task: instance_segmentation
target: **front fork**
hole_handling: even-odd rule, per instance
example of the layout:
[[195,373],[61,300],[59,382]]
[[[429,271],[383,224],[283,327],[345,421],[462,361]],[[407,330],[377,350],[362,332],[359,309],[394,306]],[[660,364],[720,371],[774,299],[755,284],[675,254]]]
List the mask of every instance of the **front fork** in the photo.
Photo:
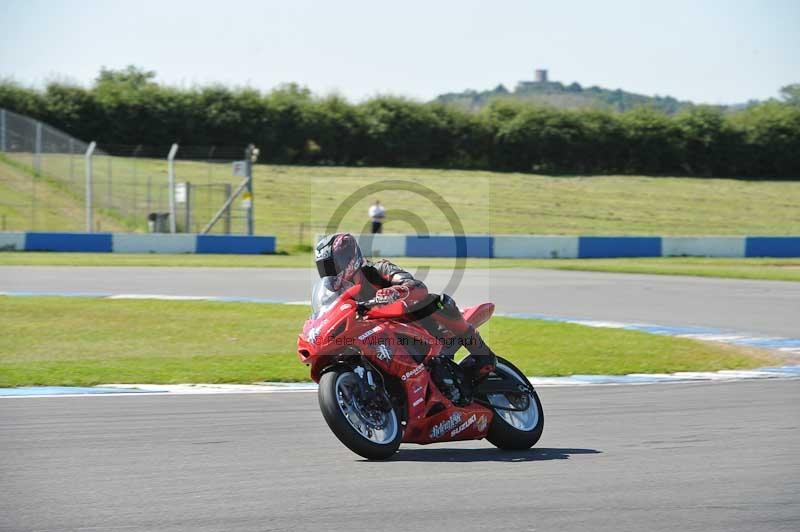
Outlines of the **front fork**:
[[363,366],[356,366],[353,371],[359,378],[358,382],[360,395],[366,400],[370,398],[370,395],[376,393],[376,387],[373,374],[371,369],[367,369]]
[[353,370],[355,374],[359,377],[358,381],[359,393],[361,398],[365,404],[372,404],[384,411],[388,411],[392,409],[394,405],[390,392],[386,387],[383,375],[365,358],[361,356],[360,364],[355,366]]

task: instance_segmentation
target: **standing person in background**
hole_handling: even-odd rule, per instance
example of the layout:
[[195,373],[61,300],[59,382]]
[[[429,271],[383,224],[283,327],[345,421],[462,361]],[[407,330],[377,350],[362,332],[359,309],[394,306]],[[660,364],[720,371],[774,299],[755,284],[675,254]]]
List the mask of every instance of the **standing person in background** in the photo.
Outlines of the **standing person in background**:
[[385,210],[380,201],[376,199],[374,204],[369,208],[368,214],[372,221],[372,234],[382,233],[382,228],[383,220],[385,216]]

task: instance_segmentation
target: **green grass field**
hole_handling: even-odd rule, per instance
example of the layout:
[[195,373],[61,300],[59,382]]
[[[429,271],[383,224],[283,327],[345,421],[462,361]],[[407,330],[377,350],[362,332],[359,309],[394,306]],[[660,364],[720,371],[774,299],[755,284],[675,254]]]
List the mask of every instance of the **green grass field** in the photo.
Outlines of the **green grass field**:
[[[279,247],[284,250],[310,244],[314,234],[322,231],[345,199],[362,188],[388,179],[424,186],[431,193],[400,192],[383,189],[389,185],[376,185],[377,190],[365,191],[343,218],[339,228],[357,233],[365,227],[367,207],[376,196],[382,200],[388,210],[385,232],[413,233],[421,223],[430,232],[453,232],[452,224],[432,200],[436,194],[457,213],[457,221],[466,233],[489,234],[779,235],[800,234],[800,182],[628,176],[592,176],[554,177],[528,174],[451,170],[256,165],[254,173],[256,232],[277,235]],[[115,207],[100,220],[103,229],[130,227],[145,231],[145,214],[150,210],[165,209],[166,161],[101,157],[96,164],[95,200],[99,206],[110,201]],[[59,188],[41,178],[38,189],[55,188],[54,195],[72,206],[36,226],[41,229],[83,229],[83,199],[82,167],[75,168],[75,160],[65,156],[50,156],[44,167],[46,175],[65,185]],[[236,183],[228,165],[212,165],[196,162],[176,161],[177,179],[199,186],[215,183]],[[8,187],[1,188],[6,174],[15,170],[6,160],[0,166],[0,214],[6,214],[8,231],[29,229],[28,215],[18,216],[5,207]],[[202,192],[196,197],[194,227],[197,231],[222,201],[218,195]],[[17,186],[13,203],[25,202],[25,192]],[[233,230],[241,230],[243,222],[235,217]],[[29,164],[23,155],[16,164]]]
[[[91,385],[103,383],[159,383],[297,381],[308,380],[308,370],[295,356],[296,336],[310,310],[301,306],[207,302],[133,301],[43,297],[15,298],[0,296],[0,387],[31,385]],[[769,355],[757,351],[622,330],[589,328],[577,325],[496,317],[481,330],[494,350],[516,362],[528,375],[618,374],[751,368],[776,363]]]
[[[672,257],[668,258],[597,259],[467,259],[464,267],[501,269],[514,268],[530,268],[652,274],[791,281],[800,281],[800,259],[732,258],[706,258]],[[278,255],[172,255],[150,254],[84,253],[0,252],[0,266],[38,265],[43,266],[121,266],[197,267],[314,268],[310,254]],[[441,258],[408,258],[391,259],[412,271],[422,267],[441,269],[450,269],[457,266],[455,259]]]
[[[19,159],[13,159],[0,153],[0,230],[42,230],[81,231],[85,230],[85,212],[83,198],[78,194],[83,194],[83,187],[77,187],[78,176],[74,182],[67,179],[58,179],[49,174],[34,178]],[[95,214],[95,225],[104,230],[113,231],[125,231],[129,229],[111,213],[99,210]],[[78,165],[78,170],[82,172],[82,166]]]

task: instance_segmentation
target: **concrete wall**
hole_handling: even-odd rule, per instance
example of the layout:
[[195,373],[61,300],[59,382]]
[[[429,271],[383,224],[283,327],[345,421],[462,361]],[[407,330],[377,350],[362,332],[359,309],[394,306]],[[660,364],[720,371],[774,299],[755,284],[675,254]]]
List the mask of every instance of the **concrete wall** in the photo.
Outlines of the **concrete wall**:
[[72,252],[162,253],[210,253],[255,254],[274,253],[276,248],[276,240],[274,236],[216,235],[177,234],[90,233],[27,232],[29,233],[0,233],[0,250]]
[[121,234],[113,234],[113,252],[126,253],[195,253],[197,237],[193,234]]
[[663,256],[695,256],[718,257],[745,257],[745,249],[746,237],[662,237],[662,252]]
[[493,254],[493,237],[489,236],[451,235],[414,236],[408,235],[406,239],[406,256],[419,257],[476,257],[491,258]]
[[0,251],[25,251],[25,233],[19,232],[5,232],[0,234]]
[[[404,256],[406,252],[406,235],[392,234],[363,234],[357,236],[359,244],[365,256],[372,257],[391,257]],[[317,240],[323,236],[321,234]]]
[[494,236],[494,249],[493,256],[501,258],[578,258],[578,241],[577,237],[555,236],[536,236],[508,235],[508,236]]
[[[738,237],[716,236],[685,237],[629,236],[457,235],[416,235],[388,234],[370,235],[357,235],[366,256],[394,257],[399,256],[434,257],[572,258],[654,257],[667,256],[750,257],[800,257],[800,236],[748,236]],[[82,233],[34,232],[0,232],[0,251],[120,252],[125,253],[208,253],[253,254],[275,253],[276,237],[269,236],[166,234]]]
[[800,257],[800,236],[787,236],[785,237],[747,237],[746,243],[745,256],[750,257]]

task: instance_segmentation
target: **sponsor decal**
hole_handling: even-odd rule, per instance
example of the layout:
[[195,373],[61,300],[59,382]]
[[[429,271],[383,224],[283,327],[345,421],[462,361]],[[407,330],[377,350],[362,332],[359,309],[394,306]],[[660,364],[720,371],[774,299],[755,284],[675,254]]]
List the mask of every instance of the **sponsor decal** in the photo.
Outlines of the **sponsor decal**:
[[429,435],[430,439],[437,439],[444,435],[444,434],[458,426],[462,417],[460,412],[454,412],[450,417],[434,426],[433,426]]
[[322,326],[317,326],[319,327],[314,327],[308,330],[306,334],[306,338],[309,342],[314,343],[316,342],[317,337],[319,334],[321,327]]
[[362,341],[376,333],[381,331],[382,329],[383,328],[379,325],[366,332],[359,336],[358,335],[358,339]]
[[488,420],[486,415],[482,415],[478,420],[476,425],[477,429],[481,432],[484,432],[486,429],[488,424]]
[[416,407],[417,406],[423,402],[423,397],[419,397],[412,405],[412,407]]
[[451,438],[454,437],[465,430],[477,421],[477,414],[472,414],[469,418],[460,425],[451,431],[450,436]]
[[402,375],[401,380],[404,381],[408,380],[408,379],[417,375],[423,371],[424,371],[425,367],[424,365],[420,364],[413,369],[409,371]]
[[379,344],[377,347],[377,358],[382,361],[389,362],[392,358],[392,352],[387,346],[383,344]]

